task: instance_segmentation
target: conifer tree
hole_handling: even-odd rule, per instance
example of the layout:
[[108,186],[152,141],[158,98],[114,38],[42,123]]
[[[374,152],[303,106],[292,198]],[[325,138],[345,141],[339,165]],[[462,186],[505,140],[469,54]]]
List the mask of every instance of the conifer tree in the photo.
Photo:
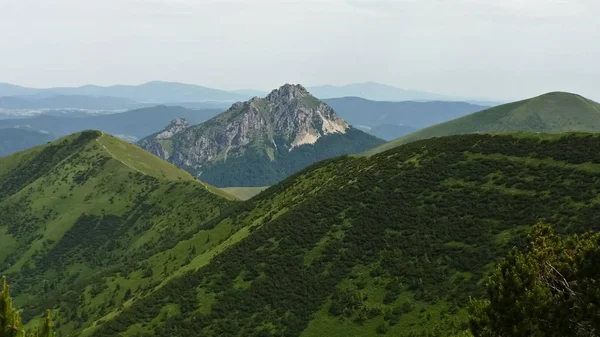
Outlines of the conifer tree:
[[479,301],[473,301],[470,308],[471,314],[471,330],[475,336],[521,336],[525,337],[568,336],[587,337],[600,335],[600,234],[575,235],[567,238],[563,238],[555,234],[550,225],[538,225],[533,228],[532,242],[525,255],[514,248],[505,260],[499,264],[497,269],[491,276],[487,285],[488,299]]
[[44,321],[40,326],[32,331],[26,331],[23,327],[20,314],[19,314],[18,310],[13,307],[12,298],[10,294],[10,288],[7,283],[6,277],[3,276],[0,283],[0,337],[55,337],[56,335],[53,329],[53,324],[51,319],[49,310],[45,313]]

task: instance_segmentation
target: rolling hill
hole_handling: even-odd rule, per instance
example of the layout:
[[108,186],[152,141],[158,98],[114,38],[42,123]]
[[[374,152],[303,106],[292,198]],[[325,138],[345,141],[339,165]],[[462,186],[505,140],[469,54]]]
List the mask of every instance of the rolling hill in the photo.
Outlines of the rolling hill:
[[164,129],[140,141],[140,145],[149,151],[213,185],[220,187],[258,187],[272,185],[307,166],[321,160],[347,154],[359,153],[383,143],[384,141],[350,126],[336,114],[333,109],[313,96],[301,85],[287,84],[271,92],[265,99],[256,97],[248,101],[235,103],[226,111],[203,123],[189,127],[181,127],[182,121],[178,121]]
[[553,92],[525,100],[502,105],[478,112],[453,120],[423,129],[397,139],[368,151],[368,154],[378,153],[397,146],[417,140],[458,134],[479,133],[539,132],[552,133],[557,133],[577,131],[586,132],[600,132],[600,104],[578,95],[564,92]]
[[235,224],[212,226],[210,221],[235,202],[229,194],[196,180],[187,173],[136,146],[97,131],[86,131],[0,159],[0,273],[16,283],[12,291],[17,305],[25,310],[24,320],[32,324],[45,308],[55,309],[59,316],[57,327],[61,336],[84,327],[168,278],[183,264],[187,265],[197,256],[214,254],[214,249],[224,244]]
[[[211,226],[235,226],[230,238],[242,238],[208,260],[201,254],[172,277],[111,311],[89,328],[82,330],[81,336],[333,336],[456,336],[466,329],[465,306],[470,296],[477,297],[484,293],[482,281],[494,262],[514,246],[523,247],[530,226],[542,220],[554,226],[561,234],[600,229],[600,205],[597,196],[600,191],[600,136],[585,134],[550,135],[546,134],[490,135],[471,134],[417,141],[370,157],[346,156],[317,163],[210,220]],[[136,276],[123,272],[118,280]]]
[[0,128],[0,157],[6,156],[15,152],[21,151],[34,146],[40,145],[55,139],[53,135],[46,133],[44,133],[33,130],[17,128]]

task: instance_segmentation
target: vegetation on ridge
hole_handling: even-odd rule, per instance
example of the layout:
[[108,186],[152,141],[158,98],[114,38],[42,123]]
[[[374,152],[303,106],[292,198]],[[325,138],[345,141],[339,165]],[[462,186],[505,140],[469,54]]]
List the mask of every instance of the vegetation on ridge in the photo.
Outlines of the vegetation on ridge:
[[462,333],[470,326],[466,308],[470,297],[482,297],[486,292],[481,282],[495,261],[508,253],[513,246],[525,248],[531,225],[543,219],[561,234],[599,229],[600,156],[598,136],[571,134],[562,136],[541,135],[466,135],[419,141],[370,157],[343,157],[318,163],[219,216],[212,224],[235,223],[244,237],[198,268],[191,268],[164,283],[152,293],[136,299],[122,311],[97,325],[89,334],[95,336],[301,336],[371,336],[378,334],[401,336],[447,336]]

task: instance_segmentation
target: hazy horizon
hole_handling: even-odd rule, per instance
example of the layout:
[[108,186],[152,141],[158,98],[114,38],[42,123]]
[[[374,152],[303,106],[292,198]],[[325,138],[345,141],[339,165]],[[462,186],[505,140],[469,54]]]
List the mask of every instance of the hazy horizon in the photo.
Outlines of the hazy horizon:
[[478,0],[417,1],[411,0],[384,1],[380,0],[258,1],[125,0],[89,1],[62,0],[9,2],[0,0],[0,28],[3,32],[3,61],[0,65],[0,82],[39,88],[89,85],[135,85],[155,80],[193,84],[225,90],[269,90],[285,83],[299,83],[309,87],[329,84],[338,86],[351,83],[376,82],[400,88],[454,96],[508,100],[534,96],[551,91],[568,91],[596,99],[600,98],[596,82],[600,75],[600,46],[594,42],[600,32],[600,25],[596,19],[600,9],[600,3],[589,0],[554,1],[548,0],[508,1]]

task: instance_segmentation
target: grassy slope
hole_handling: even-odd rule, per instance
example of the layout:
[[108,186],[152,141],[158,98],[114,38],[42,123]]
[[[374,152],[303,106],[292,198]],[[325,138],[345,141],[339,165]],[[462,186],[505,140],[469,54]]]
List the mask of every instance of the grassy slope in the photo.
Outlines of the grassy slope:
[[56,308],[59,316],[58,330],[65,336],[75,329],[79,329],[119,307],[128,300],[144,293],[186,264],[195,256],[216,246],[230,235],[229,228],[206,225],[230,202],[225,198],[234,199],[231,195],[193,179],[188,173],[180,170],[133,145],[97,131],[86,131],[54,142],[0,159],[0,264],[0,274],[5,274],[19,286],[15,289],[16,301],[29,315],[25,319],[31,319],[45,308]]
[[231,200],[236,198],[222,190],[210,185],[194,179],[189,173],[153,155],[149,155],[147,151],[139,147],[114,137],[103,134],[98,140],[105,150],[115,158],[132,169],[140,173],[160,179],[165,179],[174,181],[179,180],[193,180],[198,183],[203,185],[209,191]]
[[576,131],[587,132],[600,132],[600,104],[574,94],[559,92],[553,92],[526,100],[502,105],[478,112],[450,121],[429,127],[391,141],[367,152],[372,155],[412,141],[436,137],[460,134],[477,133],[531,132],[559,133]]
[[247,200],[253,197],[268,188],[268,186],[266,187],[232,187],[222,188],[220,189],[236,197],[241,200]]
[[578,134],[561,136],[524,134],[517,136],[464,135],[416,142],[370,157],[343,157],[318,163],[228,211],[214,221],[215,228],[232,224],[239,226],[220,254],[198,256],[146,296],[131,302],[125,310],[107,317],[87,334],[94,336],[137,336],[141,335],[216,336],[282,335],[289,336],[374,336],[378,330],[394,336],[415,334],[435,336],[452,335],[464,330],[464,306],[471,295],[476,296],[482,293],[481,281],[494,260],[504,255],[513,245],[522,246],[529,226],[542,219],[556,226],[562,232],[580,232],[587,229],[599,229],[600,206],[598,173],[600,169],[600,137]]

